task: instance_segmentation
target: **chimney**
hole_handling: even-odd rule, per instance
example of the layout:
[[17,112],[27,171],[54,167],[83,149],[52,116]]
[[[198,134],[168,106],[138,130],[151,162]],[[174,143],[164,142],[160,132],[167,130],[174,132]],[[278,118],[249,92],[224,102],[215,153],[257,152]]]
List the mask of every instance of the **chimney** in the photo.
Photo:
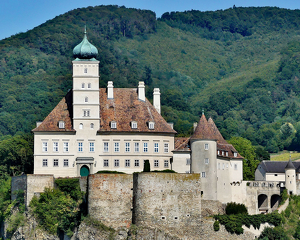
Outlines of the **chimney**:
[[153,104],[158,113],[161,114],[161,110],[160,97],[161,93],[160,95],[160,89],[158,88],[154,88],[153,95]]
[[195,122],[193,124],[193,132],[195,132],[196,128],[198,124],[199,123]]
[[167,122],[169,126],[173,129],[175,128],[173,128],[174,124],[173,122]]
[[141,81],[139,82],[138,91],[138,99],[142,101],[145,101],[145,85],[143,81]]
[[108,81],[107,92],[108,99],[113,99],[114,98],[113,91],[113,81]]

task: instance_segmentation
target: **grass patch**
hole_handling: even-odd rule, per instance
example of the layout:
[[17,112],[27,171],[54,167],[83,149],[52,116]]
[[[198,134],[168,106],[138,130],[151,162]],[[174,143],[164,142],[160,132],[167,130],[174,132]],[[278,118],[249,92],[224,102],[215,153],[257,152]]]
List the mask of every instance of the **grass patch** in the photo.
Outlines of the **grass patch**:
[[274,154],[271,154],[270,156],[270,160],[273,161],[288,161],[290,157],[291,154],[291,159],[292,161],[297,160],[299,160],[300,158],[300,153],[298,152],[292,152],[286,151],[282,151],[282,152]]

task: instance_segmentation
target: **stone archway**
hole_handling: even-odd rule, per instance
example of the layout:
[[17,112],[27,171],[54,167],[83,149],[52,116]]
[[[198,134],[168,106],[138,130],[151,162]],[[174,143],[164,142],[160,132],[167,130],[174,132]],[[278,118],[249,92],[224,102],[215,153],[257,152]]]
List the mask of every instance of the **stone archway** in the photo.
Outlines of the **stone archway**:
[[268,210],[268,196],[265,194],[261,194],[259,195],[258,196],[258,209],[261,210]]
[[275,194],[271,196],[271,206],[272,210],[274,210],[278,208],[279,206],[279,202],[280,204],[281,199],[280,195],[276,194]]
[[88,176],[90,172],[90,170],[88,166],[84,165],[80,168],[80,176],[83,177]]

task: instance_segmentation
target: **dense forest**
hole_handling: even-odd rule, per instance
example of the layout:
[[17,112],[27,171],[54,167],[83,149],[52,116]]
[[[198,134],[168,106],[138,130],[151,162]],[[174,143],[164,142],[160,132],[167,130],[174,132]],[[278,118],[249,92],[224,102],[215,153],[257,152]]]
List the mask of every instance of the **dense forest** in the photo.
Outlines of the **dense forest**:
[[[56,17],[25,33],[20,33],[0,41],[0,147],[1,171],[7,171],[11,175],[32,167],[26,161],[32,161],[32,137],[29,133],[35,127],[35,122],[43,120],[47,115],[72,86],[72,49],[82,40],[85,23],[87,27],[89,40],[99,49],[100,71],[100,87],[106,87],[107,81],[112,80],[115,87],[136,87],[139,80],[145,80],[147,97],[151,100],[153,87],[161,87],[162,114],[168,122],[173,122],[179,137],[191,134],[193,122],[197,122],[203,108],[207,117],[211,116],[225,138],[241,137],[249,140],[261,154],[257,154],[256,159],[263,159],[265,149],[271,153],[285,149],[300,150],[300,87],[299,83],[300,73],[300,10],[290,10],[271,7],[255,8],[233,8],[211,12],[193,11],[164,13],[158,20],[153,11],[132,9],[112,5],[76,9]],[[14,161],[10,160],[11,154],[15,156]],[[19,150],[12,148],[16,143]]]

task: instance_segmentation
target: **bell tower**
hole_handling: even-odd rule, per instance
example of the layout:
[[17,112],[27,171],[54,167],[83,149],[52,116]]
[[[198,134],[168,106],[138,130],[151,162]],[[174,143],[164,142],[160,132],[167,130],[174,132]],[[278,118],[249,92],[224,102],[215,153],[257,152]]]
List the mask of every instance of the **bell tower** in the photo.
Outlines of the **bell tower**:
[[98,52],[97,48],[88,41],[85,28],[84,36],[82,42],[76,46],[73,50],[73,55],[75,59],[72,63],[73,63],[73,128],[79,133],[84,130],[86,132],[87,130],[96,131],[100,128],[100,116],[99,93],[99,63],[96,59]]

